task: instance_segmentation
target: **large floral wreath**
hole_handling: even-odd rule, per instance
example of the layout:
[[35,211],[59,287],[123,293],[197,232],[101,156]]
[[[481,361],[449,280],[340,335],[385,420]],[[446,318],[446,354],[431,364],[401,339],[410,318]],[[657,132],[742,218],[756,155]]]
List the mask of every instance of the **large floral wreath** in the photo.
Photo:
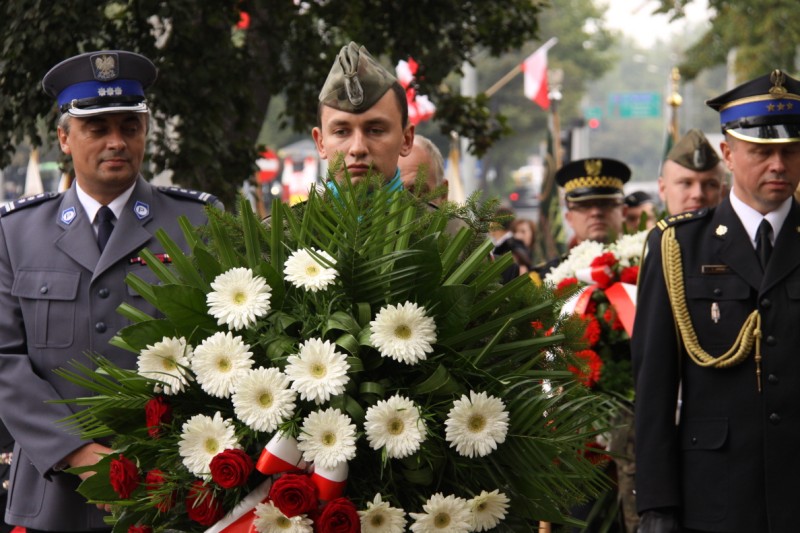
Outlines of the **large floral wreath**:
[[[502,287],[496,281],[511,260],[486,261],[492,244],[468,226],[448,235],[456,207],[432,210],[404,191],[392,191],[369,180],[312,193],[306,204],[292,208],[274,202],[270,224],[262,224],[244,201],[237,216],[211,211],[208,228],[182,227],[193,252],[185,256],[163,232],[157,235],[173,262],[168,268],[146,251],[142,253],[161,282],[154,286],[132,276],[126,281],[164,315],[155,318],[124,304],[119,310],[133,321],[112,342],[137,354],[137,369],[121,369],[99,355],[59,373],[95,393],[70,401],[80,408],[71,420],[86,438],[110,438],[115,451],[89,470],[96,471],[79,489],[92,502],[113,503],[113,531],[315,531],[416,532],[522,531],[538,520],[562,521],[569,505],[603,488],[603,475],[584,455],[587,429],[606,414],[607,405],[577,383],[566,364],[543,363],[547,349],[580,341],[566,333],[533,337],[532,321],[554,322],[560,301],[522,277]],[[486,219],[487,208],[471,202],[473,219]]]

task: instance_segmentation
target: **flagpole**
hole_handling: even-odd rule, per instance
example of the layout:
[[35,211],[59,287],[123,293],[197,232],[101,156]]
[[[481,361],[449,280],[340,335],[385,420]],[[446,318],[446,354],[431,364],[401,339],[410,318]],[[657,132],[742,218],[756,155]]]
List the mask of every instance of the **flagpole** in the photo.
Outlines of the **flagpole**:
[[[519,63],[510,71],[488,89],[485,92],[485,96],[490,97],[507,84],[518,74],[522,71],[522,63]],[[534,54],[542,50],[546,51],[553,47],[558,41],[558,37],[552,37],[533,52]]]
[[678,67],[673,67],[671,73],[671,93],[667,100],[672,110],[671,112],[670,125],[670,134],[674,145],[679,139],[678,116],[677,109],[682,103],[682,97],[678,92],[678,83],[681,77]]

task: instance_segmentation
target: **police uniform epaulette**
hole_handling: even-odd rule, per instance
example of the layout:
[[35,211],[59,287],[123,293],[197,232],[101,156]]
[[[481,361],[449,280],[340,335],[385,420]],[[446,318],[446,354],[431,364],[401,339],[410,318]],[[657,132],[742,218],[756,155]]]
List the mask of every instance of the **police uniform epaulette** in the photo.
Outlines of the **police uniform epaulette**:
[[16,211],[32,206],[37,205],[60,196],[60,193],[54,192],[45,192],[33,196],[29,196],[5,203],[0,206],[0,217],[4,216]]
[[669,227],[689,221],[701,219],[707,215],[710,209],[706,208],[702,208],[695,211],[692,211],[670,216],[659,221],[655,226],[661,231],[663,231]]
[[161,186],[157,189],[163,193],[176,197],[185,198],[209,204],[214,204],[218,202],[218,198],[211,194],[204,192],[173,186]]

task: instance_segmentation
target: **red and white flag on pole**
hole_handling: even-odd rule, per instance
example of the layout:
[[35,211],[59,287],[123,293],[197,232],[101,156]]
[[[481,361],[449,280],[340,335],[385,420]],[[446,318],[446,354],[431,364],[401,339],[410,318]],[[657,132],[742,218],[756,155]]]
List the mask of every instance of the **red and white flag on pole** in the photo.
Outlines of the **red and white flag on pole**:
[[524,93],[527,98],[533,101],[543,109],[548,110],[550,105],[547,72],[547,47],[543,46],[523,61],[522,68],[524,76]]
[[406,91],[409,111],[409,120],[412,124],[416,125],[423,121],[431,119],[435,113],[435,105],[431,102],[427,96],[417,94],[415,89],[412,85],[418,69],[418,64],[410,57],[408,61],[400,60],[396,67],[396,72],[398,80]]

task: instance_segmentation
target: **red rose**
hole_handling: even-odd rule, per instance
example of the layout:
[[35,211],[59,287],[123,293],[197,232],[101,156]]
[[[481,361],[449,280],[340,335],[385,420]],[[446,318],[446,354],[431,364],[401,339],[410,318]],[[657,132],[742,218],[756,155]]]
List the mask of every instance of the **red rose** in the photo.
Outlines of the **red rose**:
[[202,481],[196,480],[192,484],[185,502],[188,516],[192,520],[204,526],[211,526],[217,522],[224,516],[224,512],[220,503],[214,497],[212,492],[206,487]]
[[161,426],[170,422],[172,418],[172,409],[170,405],[163,396],[156,396],[148,401],[145,407],[146,423],[150,437],[155,439],[159,438],[161,430]]
[[575,353],[575,357],[582,362],[581,369],[573,365],[568,365],[568,370],[574,374],[577,380],[590,389],[597,384],[601,376],[602,361],[598,354],[592,350],[583,350]]
[[624,283],[634,284],[634,285],[638,283],[639,266],[631,266],[623,269],[620,274],[620,281]]
[[110,482],[114,491],[118,494],[121,499],[128,499],[139,484],[140,478],[137,466],[130,460],[120,454],[118,458],[111,461],[109,475]]
[[128,533],[152,533],[152,529],[150,526],[144,525],[131,525],[128,529]]
[[145,481],[146,489],[156,508],[161,512],[166,512],[174,506],[176,496],[174,492],[168,493],[163,490],[163,486],[165,483],[164,473],[158,469],[153,469],[146,474]]
[[274,505],[286,516],[291,518],[303,514],[307,514],[318,507],[318,498],[315,486],[308,475],[287,473],[283,475],[273,483],[269,493],[269,497]]
[[325,505],[319,518],[315,523],[317,526],[317,532],[322,533],[356,533],[360,531],[360,521],[357,509],[351,501],[344,497],[340,497],[330,501]]
[[221,487],[227,489],[244,485],[254,468],[254,463],[247,453],[239,449],[228,449],[215,455],[210,462],[211,479]]

